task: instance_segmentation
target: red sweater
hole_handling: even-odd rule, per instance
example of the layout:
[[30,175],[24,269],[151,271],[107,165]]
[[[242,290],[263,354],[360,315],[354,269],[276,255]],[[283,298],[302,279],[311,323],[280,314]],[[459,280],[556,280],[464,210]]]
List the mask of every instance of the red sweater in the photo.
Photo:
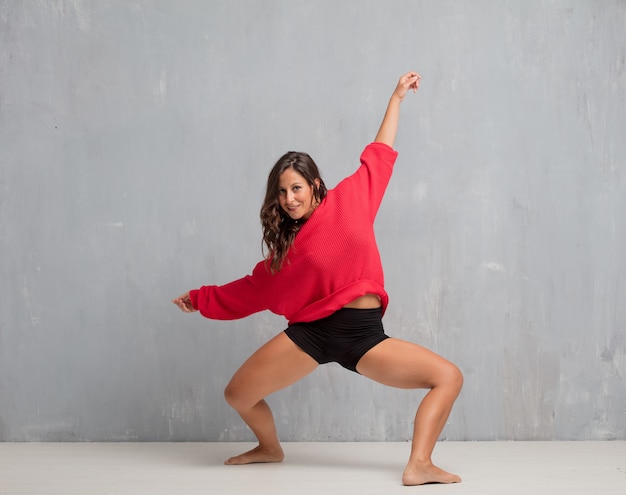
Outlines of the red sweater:
[[189,293],[192,304],[206,318],[226,320],[238,319],[263,310],[286,316],[290,324],[316,320],[328,316],[353,300],[367,293],[376,294],[381,298],[383,313],[388,305],[388,296],[384,289],[384,276],[373,228],[374,220],[391,175],[397,152],[384,143],[372,143],[366,147],[361,156],[361,167],[331,190],[299,231],[280,272],[271,275],[265,261],[258,262],[252,274],[222,286],[205,286]]

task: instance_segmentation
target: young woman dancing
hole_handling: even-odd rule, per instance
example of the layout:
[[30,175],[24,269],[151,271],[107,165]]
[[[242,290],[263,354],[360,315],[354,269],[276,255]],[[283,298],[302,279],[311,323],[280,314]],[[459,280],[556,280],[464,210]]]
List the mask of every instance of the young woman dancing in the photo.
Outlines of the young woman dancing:
[[374,220],[391,176],[397,153],[393,148],[399,121],[400,104],[410,90],[418,91],[420,74],[409,72],[401,77],[389,101],[382,123],[374,141],[363,150],[358,170],[330,190],[326,188],[316,165],[307,153],[289,152],[279,159],[269,174],[261,215],[263,238],[268,250],[266,258],[257,264],[252,274],[222,286],[206,286],[188,292],[172,301],[184,312],[200,311],[203,316],[213,319],[237,319],[267,309],[288,319],[288,327],[256,351],[235,373],[225,390],[225,398],[247,424],[258,439],[256,448],[227,460],[226,465],[282,461],[284,457],[271,410],[263,398],[298,381],[324,363],[336,362],[347,369],[389,386],[407,389],[430,389],[416,411],[411,453],[401,481],[406,485],[461,482],[460,477],[442,470],[432,463],[431,455],[462,386],[463,376],[455,365],[421,346],[385,335],[381,319],[389,301],[383,285],[383,271],[373,229]]

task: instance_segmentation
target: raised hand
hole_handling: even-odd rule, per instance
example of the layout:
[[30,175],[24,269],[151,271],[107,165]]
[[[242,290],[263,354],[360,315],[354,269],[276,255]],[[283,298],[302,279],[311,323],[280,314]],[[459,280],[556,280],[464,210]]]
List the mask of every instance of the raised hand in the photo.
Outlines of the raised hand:
[[393,94],[392,97],[396,97],[402,100],[406,95],[409,90],[413,90],[414,94],[418,90],[421,77],[418,73],[414,72],[408,72],[401,77]]

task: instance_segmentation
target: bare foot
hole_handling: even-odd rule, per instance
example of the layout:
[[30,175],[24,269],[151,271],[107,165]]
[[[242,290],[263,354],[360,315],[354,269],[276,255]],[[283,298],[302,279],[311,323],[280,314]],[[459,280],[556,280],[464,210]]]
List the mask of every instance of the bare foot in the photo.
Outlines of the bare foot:
[[280,446],[271,449],[258,446],[253,449],[240,455],[232,457],[225,461],[224,464],[229,465],[241,465],[255,463],[269,463],[282,462],[284,458],[284,452]]
[[440,483],[444,484],[457,483],[461,482],[461,478],[454,474],[442,470],[431,463],[415,466],[409,466],[404,470],[402,481],[405,486],[411,486],[432,483]]

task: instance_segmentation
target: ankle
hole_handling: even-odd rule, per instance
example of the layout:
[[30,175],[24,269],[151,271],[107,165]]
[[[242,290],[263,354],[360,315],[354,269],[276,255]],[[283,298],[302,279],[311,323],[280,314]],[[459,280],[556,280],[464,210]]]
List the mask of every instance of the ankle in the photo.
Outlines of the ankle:
[[421,467],[419,468],[433,466],[433,463],[430,456],[411,456],[408,462],[408,466]]

